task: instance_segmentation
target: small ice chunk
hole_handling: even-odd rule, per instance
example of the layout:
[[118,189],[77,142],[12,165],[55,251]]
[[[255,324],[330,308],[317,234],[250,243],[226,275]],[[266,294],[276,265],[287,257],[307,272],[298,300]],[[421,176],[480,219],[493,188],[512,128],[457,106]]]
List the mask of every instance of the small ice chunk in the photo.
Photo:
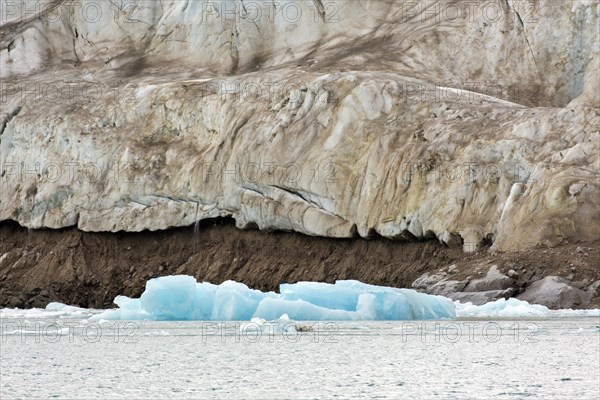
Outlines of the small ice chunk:
[[509,318],[532,317],[536,317],[548,315],[551,311],[547,307],[540,305],[532,305],[525,301],[514,298],[509,299],[501,299],[478,306],[468,303],[463,304],[457,301],[456,304],[456,313],[458,317],[500,317]]

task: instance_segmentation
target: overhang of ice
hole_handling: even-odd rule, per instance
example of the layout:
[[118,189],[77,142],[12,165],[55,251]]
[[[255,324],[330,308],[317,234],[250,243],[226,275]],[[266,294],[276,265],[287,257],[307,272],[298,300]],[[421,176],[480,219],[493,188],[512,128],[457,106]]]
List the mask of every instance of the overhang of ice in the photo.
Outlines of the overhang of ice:
[[334,284],[307,282],[280,285],[280,294],[272,292],[266,293],[251,289],[241,283],[229,281],[216,285],[204,282],[199,283],[191,276],[169,276],[149,280],[146,285],[146,289],[138,300],[119,295],[114,301],[120,308],[92,316],[93,319],[152,320],[216,320],[220,321],[249,320],[256,317],[272,321],[286,314],[293,320],[414,320],[452,318],[456,316],[454,303],[445,297],[422,294],[410,289],[400,289],[370,285],[355,281],[338,281]]

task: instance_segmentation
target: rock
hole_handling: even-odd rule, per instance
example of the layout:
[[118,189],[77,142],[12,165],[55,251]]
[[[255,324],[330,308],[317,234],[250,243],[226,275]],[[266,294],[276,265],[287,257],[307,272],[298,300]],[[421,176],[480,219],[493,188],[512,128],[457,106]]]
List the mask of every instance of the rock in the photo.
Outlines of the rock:
[[440,272],[434,274],[426,273],[422,275],[413,282],[411,286],[415,289],[420,290],[426,290],[439,282],[444,280],[447,274]]
[[454,273],[458,272],[458,269],[456,265],[455,264],[448,266],[448,273]]
[[513,279],[518,279],[519,275],[515,270],[511,269],[510,269],[507,274],[507,276]]
[[160,266],[159,266],[158,270],[159,272],[163,272],[164,271],[164,267],[162,265]]
[[132,274],[133,274],[135,270],[134,266],[131,266],[129,270],[129,273]]
[[448,296],[449,294],[462,291],[465,287],[467,283],[466,279],[463,281],[451,280],[443,280],[427,288],[426,293],[436,295],[444,296]]
[[562,278],[555,276],[548,276],[531,284],[524,293],[518,295],[517,298],[533,304],[540,304],[553,309],[561,309],[577,307],[584,307],[589,301],[589,294],[570,285],[568,281]]
[[454,292],[458,292],[463,290],[467,283],[467,280],[462,281],[452,280],[448,280],[446,272],[440,272],[433,274],[425,273],[414,281],[412,285],[413,288],[422,292],[430,294],[440,295],[444,296]]
[[457,300],[463,303],[470,302],[476,305],[480,305],[503,298],[506,299],[510,298],[515,291],[511,288],[504,290],[496,290],[480,292],[459,292],[451,293],[447,296],[453,300]]
[[295,324],[295,330],[298,332],[311,332],[313,331],[313,327],[311,325],[303,324]]
[[570,281],[572,281],[574,277],[574,275],[572,274],[568,274],[570,275],[567,275],[566,279]]
[[570,268],[571,272],[576,272],[577,268],[574,266]]
[[488,271],[485,277],[479,279],[471,280],[464,289],[465,292],[479,292],[499,290],[505,290],[514,286],[515,281],[499,271],[496,265],[492,265]]
[[592,298],[600,296],[600,279],[589,286],[586,290]]
[[573,281],[569,283],[574,287],[578,289],[584,290],[584,291],[588,289],[589,283],[585,278],[584,280],[580,281]]

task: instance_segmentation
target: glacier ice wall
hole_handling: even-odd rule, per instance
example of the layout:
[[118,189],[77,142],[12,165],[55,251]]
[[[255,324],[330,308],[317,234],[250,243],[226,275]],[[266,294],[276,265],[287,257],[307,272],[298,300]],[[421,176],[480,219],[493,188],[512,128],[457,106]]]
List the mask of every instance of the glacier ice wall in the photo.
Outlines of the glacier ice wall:
[[[29,228],[59,228],[75,226],[84,231],[142,231],[194,225],[199,220],[231,216],[239,227],[293,231],[309,235],[339,238],[384,236],[392,239],[433,238],[474,252],[489,239],[497,251],[510,251],[568,242],[600,240],[600,232],[589,222],[600,218],[599,151],[600,59],[598,2],[542,0],[463,2],[441,0],[411,3],[393,0],[263,1],[205,1],[118,1],[54,0],[0,2],[0,77],[3,89],[0,116],[0,220],[13,220]],[[299,19],[284,17],[295,8]]]

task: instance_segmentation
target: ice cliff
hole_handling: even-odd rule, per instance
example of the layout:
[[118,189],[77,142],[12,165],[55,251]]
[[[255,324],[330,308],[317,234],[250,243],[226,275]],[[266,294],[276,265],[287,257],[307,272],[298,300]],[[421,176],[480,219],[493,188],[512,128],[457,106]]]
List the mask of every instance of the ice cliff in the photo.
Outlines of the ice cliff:
[[539,244],[556,245],[566,240],[599,240],[597,221],[600,217],[599,128],[599,6],[597,1],[504,0],[476,2],[327,1],[133,1],[45,0],[0,2],[1,168],[0,220],[12,219],[30,228],[60,228],[74,225],[85,231],[139,231],[191,225],[203,219],[232,215],[240,228],[280,229],[327,237],[435,238],[473,250],[486,240],[502,251]]

